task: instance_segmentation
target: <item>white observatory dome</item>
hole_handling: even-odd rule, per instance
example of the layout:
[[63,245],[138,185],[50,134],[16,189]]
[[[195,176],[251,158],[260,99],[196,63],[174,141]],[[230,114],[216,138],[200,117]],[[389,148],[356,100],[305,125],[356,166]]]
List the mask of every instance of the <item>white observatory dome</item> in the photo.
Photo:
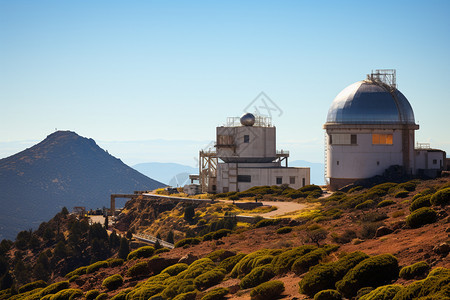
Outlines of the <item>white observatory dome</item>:
[[338,94],[331,105],[328,112],[327,119],[327,124],[415,124],[414,114],[411,106],[406,97],[399,91],[395,87],[391,93],[388,87],[380,83],[369,80],[363,80],[355,83],[347,87]]

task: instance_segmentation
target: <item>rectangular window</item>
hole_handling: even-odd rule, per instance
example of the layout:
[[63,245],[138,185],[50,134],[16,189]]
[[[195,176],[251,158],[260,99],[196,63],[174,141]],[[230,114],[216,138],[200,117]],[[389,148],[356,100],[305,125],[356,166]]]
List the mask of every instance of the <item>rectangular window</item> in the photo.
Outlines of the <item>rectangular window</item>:
[[356,145],[357,143],[357,135],[353,134],[333,134],[329,136],[329,144],[338,145]]
[[393,134],[372,134],[372,144],[375,145],[392,145],[393,143]]
[[276,177],[276,184],[282,184],[282,177]]
[[250,141],[249,135],[244,135],[244,143],[249,143],[249,139]]
[[295,184],[295,176],[290,176],[290,184]]
[[437,164],[437,160],[435,159],[433,159],[433,164]]
[[240,182],[251,182],[251,175],[238,175],[237,177],[237,181]]
[[305,178],[302,178],[302,186],[305,186]]
[[217,144],[220,145],[232,145],[234,144],[233,137],[234,136],[228,135],[218,135],[217,138]]

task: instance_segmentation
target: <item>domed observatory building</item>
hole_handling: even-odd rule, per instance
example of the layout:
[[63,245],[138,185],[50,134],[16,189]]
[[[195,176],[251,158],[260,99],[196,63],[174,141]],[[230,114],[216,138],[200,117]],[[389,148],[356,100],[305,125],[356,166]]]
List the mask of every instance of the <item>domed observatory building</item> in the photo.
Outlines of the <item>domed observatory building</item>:
[[419,127],[415,122],[413,110],[407,99],[396,87],[395,70],[376,70],[376,72],[368,75],[366,80],[357,82],[347,87],[336,96],[328,112],[327,120],[323,127],[326,131],[326,165],[325,176],[331,189],[337,189],[358,180],[380,175],[391,166],[402,166],[407,174],[415,173],[414,142],[414,133]]
[[202,150],[199,154],[199,181],[202,192],[219,193],[237,191],[243,191],[255,186],[286,184],[291,187],[297,189],[310,183],[310,168],[288,167],[289,152],[284,150],[276,151],[276,128],[271,123],[271,118],[258,116],[248,113],[240,117],[228,117],[226,124],[216,128],[216,137],[215,150]]

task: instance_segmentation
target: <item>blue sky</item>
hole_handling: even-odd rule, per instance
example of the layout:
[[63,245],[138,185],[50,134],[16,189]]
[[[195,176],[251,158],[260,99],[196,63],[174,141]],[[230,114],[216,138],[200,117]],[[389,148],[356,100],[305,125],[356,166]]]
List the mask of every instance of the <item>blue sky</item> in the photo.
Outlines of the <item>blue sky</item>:
[[[273,123],[277,126],[278,148],[290,149],[292,158],[318,162],[323,160],[323,126],[329,106],[336,95],[349,84],[361,80],[374,69],[396,68],[398,88],[410,101],[421,129],[416,134],[416,140],[450,152],[449,127],[445,125],[450,109],[450,1],[185,1],[42,1],[0,0],[0,97],[2,114],[0,122],[0,158],[13,154],[42,139],[57,129],[74,131],[83,136],[93,138],[111,153],[131,164],[153,161],[172,161],[191,164],[197,145],[205,145],[215,137],[215,127],[224,123],[227,116],[239,116],[261,91],[265,92],[281,111],[273,115]],[[167,152],[154,150],[154,143],[163,148],[167,140]]]

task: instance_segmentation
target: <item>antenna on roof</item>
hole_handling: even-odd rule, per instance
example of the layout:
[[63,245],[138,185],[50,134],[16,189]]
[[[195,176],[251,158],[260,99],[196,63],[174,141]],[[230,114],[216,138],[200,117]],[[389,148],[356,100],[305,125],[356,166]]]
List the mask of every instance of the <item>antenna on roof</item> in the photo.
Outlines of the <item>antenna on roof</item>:
[[378,69],[374,71],[372,70],[371,74],[367,75],[367,79],[372,81],[379,82],[383,83],[395,89],[397,88],[396,79],[396,70],[394,69]]

